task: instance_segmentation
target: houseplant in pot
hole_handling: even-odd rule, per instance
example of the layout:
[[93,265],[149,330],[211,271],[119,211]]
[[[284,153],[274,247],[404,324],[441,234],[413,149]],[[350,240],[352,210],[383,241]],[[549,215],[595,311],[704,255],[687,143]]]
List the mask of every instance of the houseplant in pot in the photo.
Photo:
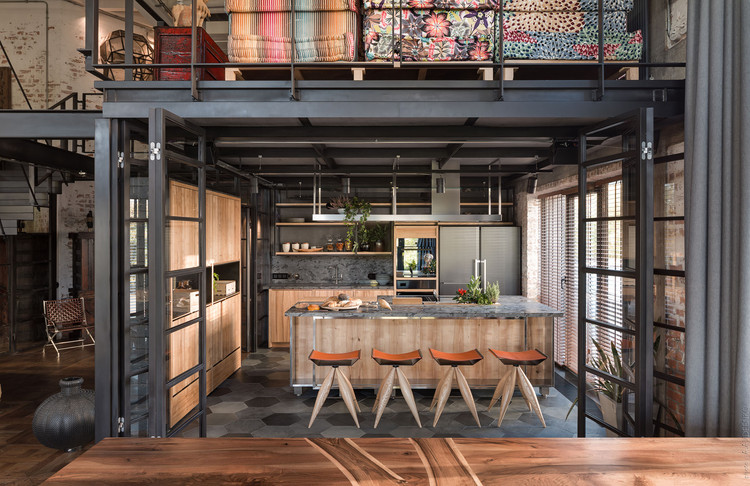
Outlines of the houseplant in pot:
[[352,242],[354,253],[358,252],[360,240],[358,234],[365,228],[365,224],[371,212],[371,204],[355,196],[354,198],[347,200],[344,204],[344,221],[347,227],[347,242]]
[[379,224],[377,224],[368,230],[368,234],[371,246],[373,249],[373,251],[380,252],[386,251],[385,250],[386,226]]

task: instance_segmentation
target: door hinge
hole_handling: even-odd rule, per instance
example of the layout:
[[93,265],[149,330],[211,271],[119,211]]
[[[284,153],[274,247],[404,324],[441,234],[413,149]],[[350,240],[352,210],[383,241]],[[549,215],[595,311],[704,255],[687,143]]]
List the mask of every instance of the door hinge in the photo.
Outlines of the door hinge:
[[150,142],[150,147],[149,152],[150,156],[150,160],[161,160],[161,144],[158,142]]
[[124,153],[122,152],[118,152],[117,155],[117,165],[120,169],[124,168]]
[[124,432],[125,426],[125,422],[124,417],[118,417],[117,420],[117,425],[118,423],[117,429],[117,433],[119,434]]
[[644,160],[651,160],[653,156],[653,143],[651,142],[647,142],[643,141],[641,145],[641,159]]

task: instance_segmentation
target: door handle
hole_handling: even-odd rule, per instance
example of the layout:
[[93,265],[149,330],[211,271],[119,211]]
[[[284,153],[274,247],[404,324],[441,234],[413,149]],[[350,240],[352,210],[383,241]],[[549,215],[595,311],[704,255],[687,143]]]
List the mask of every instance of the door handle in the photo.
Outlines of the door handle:
[[474,264],[474,270],[473,275],[474,277],[478,277],[479,272],[479,268],[480,260],[476,259],[473,260]]
[[482,260],[481,259],[482,267],[482,287],[483,291],[486,291],[487,282],[486,267],[486,259]]

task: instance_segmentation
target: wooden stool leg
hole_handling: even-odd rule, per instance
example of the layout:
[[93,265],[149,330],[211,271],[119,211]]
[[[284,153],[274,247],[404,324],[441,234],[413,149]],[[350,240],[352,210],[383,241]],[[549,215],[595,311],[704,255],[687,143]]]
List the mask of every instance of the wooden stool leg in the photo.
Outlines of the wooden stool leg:
[[339,390],[343,399],[358,428],[360,427],[357,415],[357,410],[355,394],[349,381],[337,367],[336,369],[336,375],[338,379]]
[[435,393],[429,409],[431,412],[437,403],[439,394],[445,382],[448,378],[448,375],[453,373],[452,369],[448,369],[439,382],[435,390]]
[[391,367],[391,370],[383,381],[381,388],[382,393],[380,394],[376,403],[377,409],[374,428],[378,428],[377,427],[387,403],[390,399],[391,394],[396,373],[396,368]]
[[479,427],[481,427],[481,425],[477,412],[475,403],[468,383],[460,369],[457,367],[455,368],[456,376],[459,385],[459,389],[464,400],[468,406]]
[[505,387],[503,393],[498,421],[498,427],[499,427],[508,409],[513,396],[513,392],[515,388],[517,372],[513,371],[506,382]]
[[449,395],[451,391],[452,387],[452,380],[454,372],[451,366],[446,375],[438,394],[438,390],[436,390],[437,406],[433,423],[433,428],[437,423],[439,418],[442,413]]
[[340,377],[339,383],[341,388],[341,380],[345,381],[345,383],[352,392],[352,396],[354,399],[354,405],[357,411],[361,413],[361,410],[358,401],[356,400],[356,396],[354,393],[353,388],[350,381],[349,381],[347,376],[345,374],[340,368],[338,372],[338,377]]
[[489,405],[487,411],[491,410],[491,409],[500,397],[504,386],[510,375],[515,370],[511,369],[507,371],[496,387]]
[[380,401],[383,389],[388,377],[390,373],[387,373],[383,380],[381,382],[378,389],[375,402],[372,407],[371,412],[371,413],[375,413],[376,410]]
[[539,418],[544,427],[546,428],[546,424],[537,398],[532,386],[529,380],[521,368],[519,366],[517,370],[519,386],[524,397],[526,398],[527,402]]
[[414,397],[411,388],[410,384],[407,378],[404,374],[400,367],[396,367],[398,368],[394,368],[398,377],[400,387],[405,400],[411,411],[417,423],[420,428],[422,427],[419,417]]
[[309,428],[311,427],[315,419],[327,397],[330,391],[334,376],[336,368],[331,368],[331,369],[325,378],[318,393],[311,418],[308,427]]

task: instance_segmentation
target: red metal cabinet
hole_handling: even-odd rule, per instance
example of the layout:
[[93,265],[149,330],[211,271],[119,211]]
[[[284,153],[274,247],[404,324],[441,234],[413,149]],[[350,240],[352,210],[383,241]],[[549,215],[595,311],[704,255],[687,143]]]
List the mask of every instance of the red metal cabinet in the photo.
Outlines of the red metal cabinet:
[[[161,64],[178,63],[189,64],[191,59],[191,27],[155,27],[155,64]],[[227,63],[226,55],[206,32],[203,28],[198,27],[196,32],[197,40],[196,63]],[[154,70],[154,80],[190,80],[190,68],[163,68]],[[225,80],[225,69],[218,68],[198,68],[198,80]]]

